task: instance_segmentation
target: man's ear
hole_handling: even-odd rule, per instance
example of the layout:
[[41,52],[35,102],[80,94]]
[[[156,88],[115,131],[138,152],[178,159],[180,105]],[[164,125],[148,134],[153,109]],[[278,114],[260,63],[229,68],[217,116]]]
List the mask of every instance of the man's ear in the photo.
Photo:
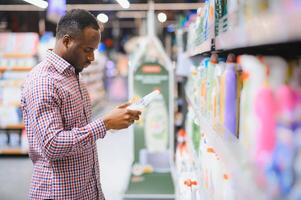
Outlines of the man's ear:
[[72,40],[72,37],[70,35],[66,34],[67,35],[64,35],[62,39],[63,45],[64,45],[67,50],[71,44]]

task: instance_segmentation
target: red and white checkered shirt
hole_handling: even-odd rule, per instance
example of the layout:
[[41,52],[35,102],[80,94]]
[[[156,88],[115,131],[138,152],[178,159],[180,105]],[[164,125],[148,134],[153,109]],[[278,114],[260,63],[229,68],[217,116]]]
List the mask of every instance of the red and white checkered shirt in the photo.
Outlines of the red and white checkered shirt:
[[51,51],[48,51],[45,60],[33,68],[23,86],[21,105],[29,143],[29,155],[32,160],[34,166],[29,195],[29,199],[68,199],[103,200],[104,196],[102,192],[100,181],[100,175],[96,145],[96,140],[104,137],[106,133],[106,129],[103,121],[99,119],[91,122],[91,102],[86,88],[80,80],[73,67],[66,61]]

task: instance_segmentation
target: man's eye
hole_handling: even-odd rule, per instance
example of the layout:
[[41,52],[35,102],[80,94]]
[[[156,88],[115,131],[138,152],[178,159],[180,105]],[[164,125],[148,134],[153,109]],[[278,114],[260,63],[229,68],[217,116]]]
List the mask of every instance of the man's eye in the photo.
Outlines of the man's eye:
[[87,53],[89,53],[93,50],[89,49],[85,49],[83,50]]

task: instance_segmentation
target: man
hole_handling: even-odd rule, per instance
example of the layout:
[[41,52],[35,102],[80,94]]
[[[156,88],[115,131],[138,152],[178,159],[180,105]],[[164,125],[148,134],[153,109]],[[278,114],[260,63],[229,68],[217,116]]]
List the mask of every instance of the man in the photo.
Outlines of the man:
[[45,59],[33,69],[23,86],[21,103],[29,144],[29,154],[34,166],[29,196],[30,199],[83,199],[87,200],[104,199],[99,178],[99,168],[96,147],[96,140],[105,136],[107,130],[126,128],[139,119],[140,111],[127,110],[128,104],[121,105],[102,118],[91,122],[91,105],[87,90],[79,78],[79,73],[94,60],[94,52],[100,41],[100,30],[97,21],[93,15],[83,10],[72,10],[60,19],[57,27],[56,42],[54,50],[49,50]]

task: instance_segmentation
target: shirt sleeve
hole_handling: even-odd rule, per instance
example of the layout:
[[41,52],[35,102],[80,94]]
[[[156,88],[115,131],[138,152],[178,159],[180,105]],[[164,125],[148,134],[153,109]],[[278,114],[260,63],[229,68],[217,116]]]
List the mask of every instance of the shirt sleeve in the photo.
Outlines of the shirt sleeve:
[[64,130],[63,122],[60,110],[61,110],[61,99],[59,98],[58,91],[55,87],[54,80],[47,78],[42,78],[31,87],[27,100],[27,111],[30,117],[29,124],[35,134],[35,139],[42,150],[42,154],[50,160],[57,160],[77,153],[87,146],[99,139],[104,137],[106,133],[106,128],[103,121],[100,119],[96,120],[85,126],[80,128],[74,128],[71,130]]

